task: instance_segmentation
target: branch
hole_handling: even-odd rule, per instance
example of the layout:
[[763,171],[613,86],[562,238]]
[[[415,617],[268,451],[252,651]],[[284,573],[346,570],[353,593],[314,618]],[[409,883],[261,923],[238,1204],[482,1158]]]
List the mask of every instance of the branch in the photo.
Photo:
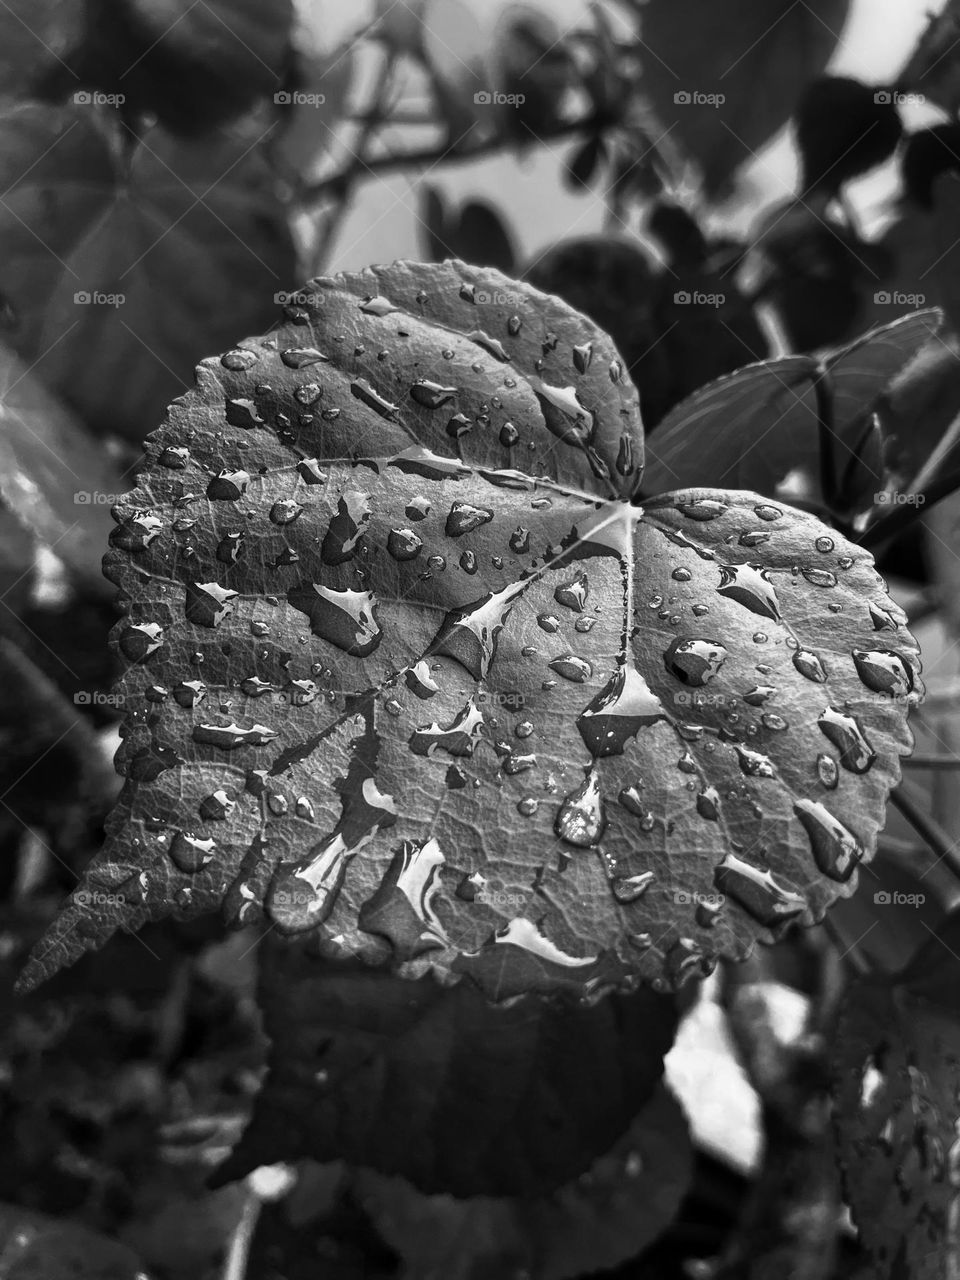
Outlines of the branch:
[[[500,152],[513,144],[513,139],[498,135],[462,149],[454,143],[446,143],[392,153],[364,161],[362,167],[364,176],[370,176],[425,166],[432,167],[441,163],[452,164],[463,163]],[[299,198],[305,206],[316,203],[341,191],[356,166],[356,157],[344,170],[302,188]],[[602,129],[609,121],[606,117],[597,113],[591,113],[570,121],[564,122],[537,140],[544,143]]]

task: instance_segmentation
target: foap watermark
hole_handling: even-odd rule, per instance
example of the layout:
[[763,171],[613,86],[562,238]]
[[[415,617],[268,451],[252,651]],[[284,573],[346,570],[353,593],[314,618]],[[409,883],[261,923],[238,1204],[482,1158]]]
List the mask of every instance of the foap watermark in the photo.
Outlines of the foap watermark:
[[922,507],[926,501],[925,495],[921,493],[904,493],[894,490],[877,491],[873,496],[875,505],[908,506]]
[[99,491],[76,491],[73,496],[74,505],[93,505],[98,506],[107,505],[112,506],[121,502],[126,495],[124,494]]
[[724,293],[706,293],[699,291],[690,291],[682,290],[674,293],[673,298],[674,304],[678,305],[722,307],[726,300]]
[[93,305],[118,307],[124,305],[126,299],[123,293],[107,293],[97,290],[81,290],[74,293],[73,300],[75,305]]
[[282,889],[274,892],[271,898],[271,905],[287,907],[298,907],[316,905],[316,895],[306,890],[296,890]]
[[308,93],[297,90],[278,91],[273,94],[274,104],[286,106],[298,106],[319,107],[324,105],[327,97],[321,93]]
[[82,690],[74,692],[73,703],[79,706],[98,706],[119,707],[125,703],[124,695],[117,693],[107,693],[97,690],[91,691]]
[[725,894],[717,893],[708,894],[676,890],[673,895],[675,903],[679,905],[693,905],[719,908],[723,906],[726,900]]
[[673,693],[673,700],[676,705],[687,707],[714,707],[736,702],[736,699],[724,694],[696,691],[680,690]]
[[678,91],[674,93],[673,100],[676,105],[687,105],[720,107],[726,102],[726,96],[721,93],[706,93],[699,91]]
[[274,303],[278,305],[309,307],[318,307],[322,305],[322,294],[306,291],[280,291],[274,294]]
[[74,901],[84,906],[101,907],[123,905],[126,901],[125,895],[117,893],[79,889],[74,894]]
[[874,294],[874,304],[879,305],[891,305],[907,307],[923,307],[927,301],[923,293],[910,293],[898,291],[879,291]]
[[127,97],[121,93],[106,93],[99,91],[90,91],[82,90],[74,93],[73,102],[78,105],[110,106],[115,107],[123,105]]
[[480,289],[476,289],[473,295],[473,301],[479,305],[488,304],[513,307],[523,306],[524,298],[521,293],[508,291],[492,291]]
[[479,690],[475,695],[475,701],[479,706],[484,704],[503,707],[513,710],[521,710],[525,704],[525,695],[518,691],[512,691],[500,692],[484,690]]
[[874,103],[879,104],[902,106],[922,105],[926,103],[925,95],[918,93],[906,93],[894,90],[877,90],[874,94]]
[[526,102],[526,95],[517,93],[506,93],[494,90],[482,90],[474,93],[473,100],[476,105],[513,106],[519,106]]
[[517,893],[510,893],[503,891],[486,889],[477,892],[474,899],[475,902],[500,907],[504,906],[513,907],[521,907],[526,901],[526,895]]
[[925,903],[926,899],[925,895],[921,893],[905,893],[897,891],[880,890],[874,893],[873,900],[876,905],[911,906],[915,908]]

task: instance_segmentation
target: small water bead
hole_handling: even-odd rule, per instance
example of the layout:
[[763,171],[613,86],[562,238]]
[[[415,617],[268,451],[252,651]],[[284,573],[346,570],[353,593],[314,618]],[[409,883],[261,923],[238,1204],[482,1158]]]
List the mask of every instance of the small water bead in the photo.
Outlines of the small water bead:
[[631,876],[617,876],[611,879],[611,888],[616,901],[622,904],[627,905],[637,901],[649,888],[656,878],[653,872],[648,871]]
[[686,582],[691,580],[692,574],[690,570],[684,567],[678,567],[672,571],[671,577],[675,580],[681,582]]
[[507,321],[507,329],[510,336],[515,336],[519,333],[522,326],[522,319],[518,314],[512,314]]
[[712,521],[725,513],[728,509],[725,503],[710,499],[679,499],[676,504],[676,508],[686,517],[695,521],[702,522]]
[[590,679],[593,673],[592,665],[585,659],[573,654],[563,654],[554,659],[548,664],[551,669],[568,680],[578,683],[583,683]]
[[747,547],[755,547],[769,541],[771,534],[765,531],[742,532],[738,540],[740,545]]
[[709,608],[706,604],[697,603],[692,606],[691,612],[697,617],[701,617],[705,615],[709,612]]
[[856,718],[829,705],[823,711],[818,719],[818,725],[821,731],[840,752],[840,762],[845,769],[856,774],[863,774],[869,771],[878,756]]
[[399,717],[403,710],[402,705],[397,699],[392,698],[385,701],[384,708],[388,714],[395,717]]
[[270,812],[276,816],[285,816],[289,810],[289,803],[286,796],[282,793],[278,792],[267,792],[267,805]]
[[839,771],[837,761],[827,753],[821,753],[817,755],[816,765],[817,775],[822,785],[826,788],[832,790],[837,787],[839,779]]
[[579,573],[575,578],[556,587],[554,597],[558,603],[576,612],[583,612],[589,593],[589,586],[586,573]]
[[441,572],[445,570],[446,566],[446,561],[443,556],[436,554],[428,557],[426,564],[432,572]]
[[838,559],[838,566],[842,569],[846,570],[852,567],[854,562],[853,557],[845,556]]
[[806,678],[816,683],[827,683],[827,672],[819,656],[811,651],[798,647],[792,658],[794,667]]
[[765,728],[775,731],[784,731],[789,727],[788,723],[783,717],[771,712],[764,712],[761,717],[761,722]]
[[772,522],[778,520],[782,515],[782,511],[774,506],[767,504],[762,504],[754,507],[755,514],[761,519],[765,521]]
[[591,769],[578,789],[568,794],[559,808],[555,821],[555,833],[566,842],[577,847],[592,847],[598,844],[602,836],[606,823],[601,796],[599,778],[595,769]]
[[243,348],[237,348],[223,354],[220,359],[221,366],[231,371],[240,372],[248,369],[257,362],[259,357],[256,352]]
[[708,786],[696,796],[696,807],[700,816],[708,820],[715,821],[719,819],[720,805],[720,797],[716,787]]
[[517,442],[519,438],[519,432],[513,422],[507,421],[502,426],[500,430],[499,437],[500,443],[507,448],[513,447]]
[[313,405],[322,397],[323,391],[321,386],[316,383],[308,383],[302,385],[295,389],[294,393],[294,397],[300,405],[307,406]]
[[697,772],[697,764],[693,757],[689,752],[685,752],[680,758],[677,763],[678,769],[682,772],[693,774]]
[[769,758],[762,754],[740,746],[735,747],[741,771],[748,777],[771,778],[776,776],[774,767]]
[[535,646],[529,645],[521,647],[521,655],[525,657],[534,657],[538,655],[539,651]]
[[753,706],[763,706],[769,698],[777,693],[776,687],[765,685],[757,685],[742,696],[744,701]]
[[524,795],[517,803],[517,810],[522,816],[529,817],[534,815],[539,808],[540,802],[537,797],[530,795]]
[[530,540],[529,530],[519,525],[509,539],[509,545],[511,550],[516,554],[524,554],[529,550]]
[[446,429],[446,434],[452,438],[457,439],[472,429],[472,424],[468,418],[463,413],[458,413],[449,419]]
[[388,532],[387,548],[390,555],[399,562],[408,561],[415,558],[420,552],[423,546],[423,541],[414,531],[408,528],[393,528]]
[[472,575],[476,573],[478,568],[478,563],[476,555],[473,551],[468,550],[462,553],[459,560],[459,566],[465,572]]
[[581,616],[576,619],[574,626],[575,631],[581,633],[589,633],[598,619],[585,616]]
[[514,731],[517,737],[522,739],[531,736],[534,731],[534,724],[527,719],[518,723],[515,727]]
[[723,903],[706,900],[701,900],[697,905],[695,913],[696,923],[702,928],[708,929],[715,927],[718,922],[723,909]]
[[820,803],[807,799],[801,799],[794,803],[794,812],[806,830],[815,862],[822,873],[839,882],[847,882],[862,859],[865,851],[859,839],[851,832]]

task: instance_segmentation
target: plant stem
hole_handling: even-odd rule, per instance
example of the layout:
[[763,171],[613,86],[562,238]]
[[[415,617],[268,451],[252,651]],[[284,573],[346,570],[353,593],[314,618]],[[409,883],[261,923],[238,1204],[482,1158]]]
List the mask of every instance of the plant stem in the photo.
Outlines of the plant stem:
[[955,875],[960,877],[960,857],[956,845],[946,830],[926,812],[927,801],[921,792],[910,783],[901,783],[890,795],[891,802],[921,837],[940,862],[945,862]]

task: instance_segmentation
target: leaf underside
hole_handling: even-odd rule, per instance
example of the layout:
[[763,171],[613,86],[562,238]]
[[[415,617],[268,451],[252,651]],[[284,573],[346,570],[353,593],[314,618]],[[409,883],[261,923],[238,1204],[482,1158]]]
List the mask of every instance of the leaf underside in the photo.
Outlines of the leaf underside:
[[594,993],[646,979],[668,987],[780,935],[789,922],[814,923],[837,896],[853,893],[858,863],[871,857],[887,794],[911,743],[905,714],[920,692],[915,644],[867,554],[809,516],[750,492],[684,490],[635,505],[644,446],[636,395],[608,338],[563,303],[493,272],[450,262],[437,266],[402,264],[311,282],[272,333],[200,365],[197,389],[178,400],[150,441],[148,470],[120,508],[106,564],[125,611],[113,637],[129,664],[119,686],[127,717],[117,765],[127,780],[103,850],[23,974],[29,986],[122,927],[220,909],[236,924],[264,919],[288,936],[313,930],[323,955],[389,965],[403,976],[472,977],[493,1000],[528,991]]

